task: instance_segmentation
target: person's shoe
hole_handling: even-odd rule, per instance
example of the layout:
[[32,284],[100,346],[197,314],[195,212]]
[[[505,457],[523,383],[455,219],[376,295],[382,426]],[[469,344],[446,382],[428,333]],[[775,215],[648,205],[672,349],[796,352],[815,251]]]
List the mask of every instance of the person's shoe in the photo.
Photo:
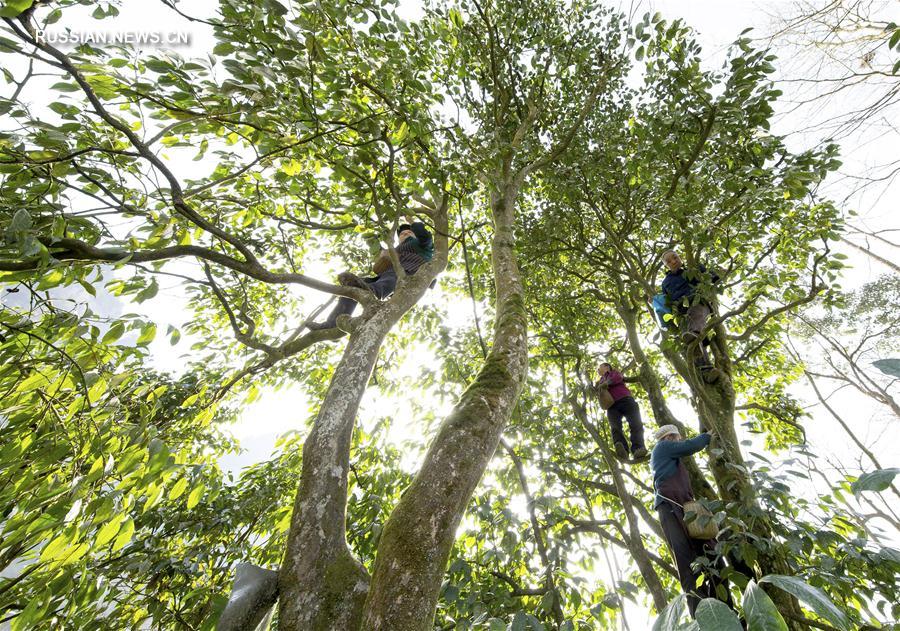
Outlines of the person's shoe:
[[369,286],[364,281],[354,274],[347,272],[343,272],[338,275],[338,283],[343,286],[354,287],[362,289],[369,289]]
[[624,443],[618,442],[615,445],[615,450],[616,454],[619,458],[624,460],[628,458],[628,451]]
[[646,458],[648,455],[647,449],[644,447],[639,447],[633,451],[633,457],[638,460]]

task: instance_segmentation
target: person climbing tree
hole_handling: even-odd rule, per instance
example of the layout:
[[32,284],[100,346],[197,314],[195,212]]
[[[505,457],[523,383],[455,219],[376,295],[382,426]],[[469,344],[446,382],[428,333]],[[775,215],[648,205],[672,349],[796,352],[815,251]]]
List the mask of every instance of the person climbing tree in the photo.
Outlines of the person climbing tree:
[[628,421],[632,455],[636,459],[641,459],[646,457],[648,453],[644,443],[643,428],[639,407],[625,383],[621,373],[613,369],[609,363],[604,362],[599,365],[600,380],[596,386],[600,388],[606,388],[614,402],[606,411],[610,427],[613,443],[617,456],[623,459],[627,458],[629,452],[624,434],[622,421],[623,417]]
[[[395,248],[399,262],[406,274],[412,275],[425,263],[432,259],[434,251],[432,235],[421,221],[401,224],[397,230],[399,245]],[[380,300],[391,295],[396,287],[398,279],[387,250],[383,250],[372,266],[376,276],[368,278],[361,278],[350,272],[345,271],[338,275],[338,284],[371,290]],[[357,302],[347,297],[340,297],[337,304],[323,323],[309,322],[306,326],[311,330],[322,330],[336,327],[338,317],[343,314],[351,315],[356,308]]]
[[[715,552],[716,538],[700,539],[692,538],[685,523],[684,504],[695,501],[687,470],[680,458],[699,452],[711,443],[712,434],[707,432],[688,440],[683,440],[676,425],[664,425],[653,434],[657,442],[652,451],[651,464],[655,494],[654,503],[666,542],[675,560],[681,586],[687,597],[690,614],[694,616],[697,605],[702,598],[717,598],[717,592],[721,592],[727,604],[733,608],[727,581],[720,576],[725,566],[724,561]],[[704,573],[704,581],[697,587],[700,572],[693,567],[694,560],[706,556],[713,568],[711,573]]]
[[710,360],[706,347],[709,343],[702,332],[712,312],[710,305],[697,291],[703,277],[708,274],[714,284],[720,279],[715,272],[710,272],[702,265],[698,265],[696,270],[684,268],[682,260],[675,250],[667,250],[661,257],[668,270],[662,283],[662,291],[682,321],[682,339],[687,346],[692,362],[702,371],[706,383],[713,383],[721,376]]

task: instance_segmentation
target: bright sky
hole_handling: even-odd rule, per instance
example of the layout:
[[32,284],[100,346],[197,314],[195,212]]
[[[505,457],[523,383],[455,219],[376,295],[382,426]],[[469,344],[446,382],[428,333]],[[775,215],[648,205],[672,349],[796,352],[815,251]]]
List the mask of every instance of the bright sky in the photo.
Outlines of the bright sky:
[[[666,19],[681,17],[697,31],[709,67],[720,67],[729,44],[746,28],[753,26],[758,37],[773,31],[772,18],[790,5],[782,1],[661,0],[618,4],[627,12],[632,5],[638,17],[646,11],[660,11]],[[236,472],[248,464],[268,458],[279,435],[302,427],[315,411],[302,393],[285,389],[276,393],[265,390],[258,401],[248,406],[232,430],[244,446],[244,452],[224,457],[221,465]],[[68,8],[56,29],[66,26],[78,31],[101,30],[108,31],[189,31],[192,45],[175,50],[183,56],[205,56],[214,44],[210,27],[181,20],[158,2],[126,0],[117,19],[98,22],[88,17],[93,7]],[[842,394],[834,398],[834,405],[853,421],[861,436],[887,467],[900,465],[896,446],[900,440],[899,424],[865,399]],[[126,308],[111,295],[100,295],[98,307],[104,312],[138,311],[160,322],[161,333],[168,323],[180,328],[188,316],[181,292],[165,283],[156,301]],[[844,172],[858,173],[867,165],[888,161],[896,152],[896,138],[880,132],[871,137],[851,138],[843,142]],[[848,448],[846,438],[830,418],[816,412],[816,422],[809,432],[814,451],[853,467],[858,457]],[[850,199],[871,228],[900,227],[896,212],[897,188],[895,184],[890,194],[867,193]],[[840,99],[811,114],[808,110],[788,113],[789,102],[798,97],[786,87],[776,134],[800,128],[808,121],[824,120],[847,105]],[[188,340],[172,348],[162,335],[151,347],[156,367],[178,371],[184,366],[183,353],[190,353]],[[872,260],[848,248],[846,252],[855,266],[844,286],[855,286],[883,272]],[[372,418],[388,409],[405,409],[370,390],[362,405],[361,418]],[[412,418],[401,416],[394,416],[394,434],[398,440],[421,435]],[[206,16],[214,14],[218,2],[210,0],[195,0],[178,4],[191,15]],[[189,158],[177,161],[179,171],[201,176],[212,169],[209,159],[194,164]],[[819,129],[790,137],[798,148],[816,144],[826,137]],[[839,179],[830,185],[829,193],[837,200],[849,196],[854,182]],[[789,56],[776,62],[782,74],[802,71],[802,60]],[[627,607],[628,619],[640,629],[646,621],[644,608]],[[461,325],[471,324],[470,306],[463,305],[450,315]],[[406,0],[401,13],[410,20],[421,14],[416,0]],[[440,304],[443,294],[438,290],[427,293],[425,303]],[[684,419],[693,417],[685,404],[678,411]],[[411,454],[410,470],[416,467],[416,454]],[[801,388],[797,391],[809,401],[812,397]],[[417,367],[410,363],[407,370],[413,374]],[[320,297],[310,294],[311,304]]]

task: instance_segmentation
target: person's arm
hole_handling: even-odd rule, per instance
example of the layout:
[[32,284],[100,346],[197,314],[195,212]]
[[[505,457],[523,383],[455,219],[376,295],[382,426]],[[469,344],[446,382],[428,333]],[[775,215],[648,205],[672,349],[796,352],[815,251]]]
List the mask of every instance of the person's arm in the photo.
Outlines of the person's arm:
[[710,279],[712,284],[717,284],[721,280],[719,276],[714,269],[709,271],[703,264],[699,264],[698,268],[701,274],[709,274]]
[[426,248],[430,246],[433,240],[430,232],[423,223],[419,222],[411,222],[411,228],[417,239],[422,247]]
[[609,370],[600,381],[604,383],[608,386],[617,385],[623,383],[623,378],[620,372],[613,370]]
[[671,285],[670,276],[667,274],[663,279],[661,286],[661,293],[665,296],[670,300],[672,300],[671,293]]
[[680,303],[683,298],[692,294],[694,289],[692,285],[688,282],[683,282],[683,276],[671,276],[667,275],[663,282],[662,287],[663,291],[671,303],[676,305]]
[[677,458],[689,456],[702,450],[710,444],[711,439],[711,435],[707,433],[703,433],[691,439],[679,441],[661,441],[657,447],[663,450],[663,455],[674,458]]

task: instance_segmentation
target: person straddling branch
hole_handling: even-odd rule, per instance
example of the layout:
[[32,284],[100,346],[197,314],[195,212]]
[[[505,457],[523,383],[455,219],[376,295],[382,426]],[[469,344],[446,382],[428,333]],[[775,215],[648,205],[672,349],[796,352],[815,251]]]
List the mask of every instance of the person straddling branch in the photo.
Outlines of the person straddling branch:
[[614,402],[606,411],[615,451],[618,456],[623,459],[627,458],[629,452],[623,430],[623,417],[627,420],[630,434],[631,453],[635,459],[641,459],[646,457],[648,453],[644,443],[643,428],[639,407],[625,383],[621,373],[613,369],[609,363],[605,362],[600,364],[598,370],[600,378],[595,387],[606,388]]
[[[714,383],[720,376],[719,371],[712,365],[706,348],[708,340],[700,338],[712,312],[709,304],[697,291],[703,277],[708,273],[704,265],[698,265],[696,270],[685,268],[679,254],[673,250],[668,250],[662,254],[662,261],[668,269],[662,283],[662,290],[668,300],[682,320],[682,341],[692,349],[692,361],[700,370],[706,383]],[[720,277],[714,272],[708,272],[712,282],[717,283]]]
[[[683,440],[676,425],[664,425],[655,432],[656,443],[651,454],[651,467],[655,492],[654,504],[668,546],[675,560],[681,586],[687,597],[689,610],[692,617],[701,598],[716,598],[719,584],[723,587],[726,603],[733,608],[727,581],[720,576],[725,566],[721,557],[715,554],[716,539],[697,539],[690,536],[685,521],[684,505],[695,500],[687,470],[681,459],[705,449],[711,443],[712,433],[703,433],[689,440]],[[696,587],[701,571],[693,568],[694,561],[706,556],[705,565],[711,565],[714,569],[712,575],[705,573],[702,585]]]
[[[422,222],[414,222],[401,224],[397,229],[398,244],[395,248],[399,262],[406,274],[412,275],[424,264],[432,259],[434,252],[433,237]],[[398,279],[387,250],[383,250],[373,265],[374,277],[361,278],[349,272],[343,272],[338,275],[338,284],[371,290],[380,300],[389,297],[395,290]],[[311,322],[306,325],[311,330],[322,330],[336,327],[338,317],[344,314],[351,315],[357,306],[357,302],[350,298],[341,296],[335,307],[323,323]]]

